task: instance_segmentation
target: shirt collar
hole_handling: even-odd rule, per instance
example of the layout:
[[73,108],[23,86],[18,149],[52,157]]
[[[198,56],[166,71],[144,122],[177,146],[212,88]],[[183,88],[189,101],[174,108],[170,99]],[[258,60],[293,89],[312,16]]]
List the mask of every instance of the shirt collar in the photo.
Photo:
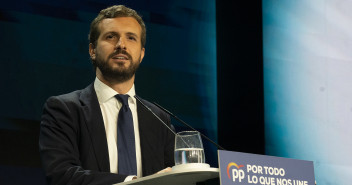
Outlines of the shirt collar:
[[[104,103],[112,98],[117,94],[120,94],[113,89],[107,85],[105,84],[96,77],[95,81],[94,82],[94,86],[97,96],[99,103],[100,104]],[[135,85],[133,84],[132,88],[125,94],[128,94],[130,96],[129,101],[131,103],[137,104],[136,103],[135,95]],[[131,101],[132,99],[132,102]]]

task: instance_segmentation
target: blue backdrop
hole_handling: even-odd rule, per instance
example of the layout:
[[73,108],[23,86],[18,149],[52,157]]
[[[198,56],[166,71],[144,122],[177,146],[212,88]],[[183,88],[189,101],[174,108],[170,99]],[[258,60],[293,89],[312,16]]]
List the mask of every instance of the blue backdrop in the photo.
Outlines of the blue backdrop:
[[315,0],[306,1],[302,0],[286,1],[263,0],[263,9],[264,84],[265,106],[265,126],[266,154],[314,161],[317,185],[342,184],[351,184],[352,180],[352,124],[352,53],[352,25],[351,21],[352,15],[351,11],[352,3],[347,0],[331,0],[327,1]]

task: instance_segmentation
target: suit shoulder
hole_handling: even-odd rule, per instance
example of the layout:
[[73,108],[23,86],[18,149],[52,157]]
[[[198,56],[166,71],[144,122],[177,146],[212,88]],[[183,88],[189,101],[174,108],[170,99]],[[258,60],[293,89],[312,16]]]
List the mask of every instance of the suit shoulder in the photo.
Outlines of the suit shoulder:
[[92,94],[94,90],[92,84],[84,89],[78,90],[68,93],[55,96],[52,96],[47,99],[47,103],[52,102],[58,102],[56,101],[62,102],[66,104],[69,103],[80,104],[80,99],[81,101],[82,96],[85,96],[82,94]]
[[74,103],[78,103],[79,102],[79,98],[82,90],[78,90],[68,93],[60,95],[54,96],[49,97],[47,101],[48,102],[57,101],[69,103],[70,102]]

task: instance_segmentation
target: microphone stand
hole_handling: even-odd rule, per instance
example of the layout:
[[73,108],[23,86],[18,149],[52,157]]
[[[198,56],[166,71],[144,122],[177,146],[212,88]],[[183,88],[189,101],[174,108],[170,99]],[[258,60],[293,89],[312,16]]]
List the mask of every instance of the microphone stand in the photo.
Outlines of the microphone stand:
[[180,122],[186,126],[194,131],[195,131],[199,132],[201,136],[215,145],[218,149],[225,150],[224,148],[219,145],[203,134],[197,130],[192,127],[188,124],[173,114],[169,111],[164,108],[158,104],[154,102],[152,103],[162,110]]
[[[144,107],[150,112],[165,126],[176,136],[177,134],[174,130],[167,125],[161,118],[157,115],[147,106],[141,101],[139,97],[135,95],[136,100],[141,103],[142,106]],[[190,147],[186,141],[184,141],[184,140],[181,136],[180,138],[184,143],[184,144],[190,148]]]

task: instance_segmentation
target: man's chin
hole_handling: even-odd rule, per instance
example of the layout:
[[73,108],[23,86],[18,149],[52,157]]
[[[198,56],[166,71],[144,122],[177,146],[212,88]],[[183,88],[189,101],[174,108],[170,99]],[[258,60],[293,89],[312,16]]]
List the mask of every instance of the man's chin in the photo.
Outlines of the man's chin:
[[116,82],[121,83],[125,82],[129,80],[133,77],[133,75],[120,72],[117,72],[116,71],[112,72],[103,74],[104,78],[109,81],[112,82]]
[[104,69],[110,72],[111,73],[125,73],[123,72],[128,71],[128,68],[124,65],[110,65],[109,68],[105,69],[107,68]]
[[120,72],[128,70],[130,66],[128,63],[116,63],[110,66],[110,68],[111,70],[116,71],[120,71]]

